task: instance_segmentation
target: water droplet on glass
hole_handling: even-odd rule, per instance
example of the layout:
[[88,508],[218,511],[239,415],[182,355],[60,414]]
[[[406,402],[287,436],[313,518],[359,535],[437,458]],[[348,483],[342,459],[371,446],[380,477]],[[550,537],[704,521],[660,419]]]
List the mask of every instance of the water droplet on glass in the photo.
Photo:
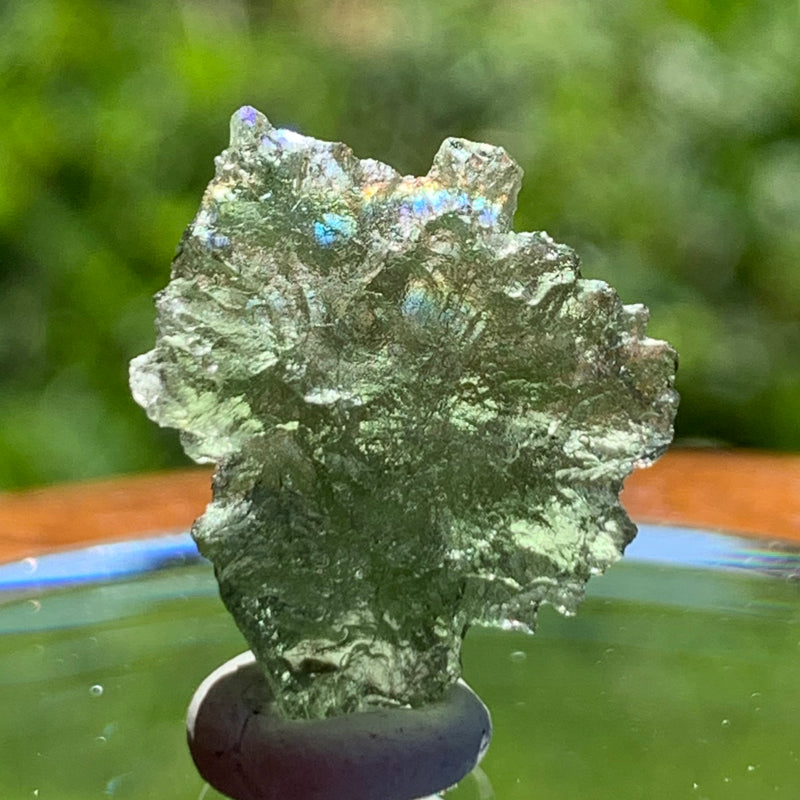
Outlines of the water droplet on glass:
[[31,574],[35,572],[38,568],[38,563],[36,558],[28,557],[22,560],[26,571]]
[[527,653],[523,651],[517,650],[510,653],[510,659],[515,662],[521,662],[527,660]]
[[30,599],[28,602],[31,608],[33,613],[38,613],[41,609],[41,602],[36,599]]
[[89,691],[92,696],[98,697],[102,695],[104,690],[102,685],[96,684],[91,686]]
[[729,719],[723,719],[721,723],[722,726],[724,727],[728,727],[732,724],[731,723]]
[[751,764],[747,766],[747,771],[749,772],[753,772],[756,770],[756,766],[752,764]]

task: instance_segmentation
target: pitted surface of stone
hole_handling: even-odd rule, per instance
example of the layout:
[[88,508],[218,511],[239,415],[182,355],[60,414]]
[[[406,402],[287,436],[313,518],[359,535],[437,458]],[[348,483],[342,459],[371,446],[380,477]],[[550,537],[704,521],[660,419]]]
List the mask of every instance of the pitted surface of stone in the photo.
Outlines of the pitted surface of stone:
[[677,399],[673,384],[677,356],[666,343],[646,337],[647,309],[623,303],[606,283],[581,278],[576,254],[544,233],[516,233],[510,230],[522,171],[502,148],[452,138],[444,141],[426,177],[403,177],[384,163],[356,158],[349,148],[273,127],[262,114],[246,106],[231,119],[231,144],[216,160],[216,173],[173,261],[171,281],[157,296],[157,345],[130,365],[133,395],[156,423],[179,429],[186,452],[196,461],[217,463],[213,501],[192,530],[200,549],[214,564],[223,599],[268,674],[279,707],[287,716],[318,717],[379,706],[417,705],[437,699],[459,677],[461,637],[472,622],[531,630],[542,602],[573,614],[588,579],[618,559],[636,531],[617,499],[626,475],[662,454],[670,442]]

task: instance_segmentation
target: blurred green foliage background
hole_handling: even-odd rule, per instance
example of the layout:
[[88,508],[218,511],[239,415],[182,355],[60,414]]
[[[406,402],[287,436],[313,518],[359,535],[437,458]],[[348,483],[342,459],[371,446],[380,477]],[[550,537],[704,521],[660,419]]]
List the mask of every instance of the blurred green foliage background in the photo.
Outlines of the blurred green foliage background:
[[127,361],[154,343],[152,294],[166,283],[171,255],[213,172],[212,158],[227,145],[228,118],[245,102],[264,110],[274,124],[349,143],[359,156],[380,158],[406,173],[425,173],[442,138],[457,135],[504,145],[526,170],[516,229],[542,229],[579,250],[586,275],[611,281],[626,302],[645,302],[652,310],[651,334],[669,339],[681,353],[678,437],[768,448],[800,450],[800,7],[795,0],[649,0],[270,0],[13,0],[0,7],[0,487],[6,488],[185,464],[176,436],[157,429],[128,397]]

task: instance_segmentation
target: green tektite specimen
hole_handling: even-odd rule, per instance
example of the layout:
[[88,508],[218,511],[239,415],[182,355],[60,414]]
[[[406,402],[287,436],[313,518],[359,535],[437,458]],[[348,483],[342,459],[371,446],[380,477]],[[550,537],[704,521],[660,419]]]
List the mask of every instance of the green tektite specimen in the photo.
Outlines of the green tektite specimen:
[[213,501],[192,529],[200,550],[214,563],[221,595],[273,684],[279,708],[289,716],[314,717],[395,704],[419,705],[437,698],[458,676],[461,639],[473,621],[531,630],[543,601],[572,614],[582,597],[587,579],[617,560],[636,530],[617,500],[624,479],[636,465],[651,462],[668,447],[677,400],[673,387],[676,356],[668,344],[645,337],[646,308],[623,304],[608,284],[580,278],[577,255],[545,234],[510,232],[522,171],[501,148],[453,138],[444,141],[426,177],[403,177],[382,162],[357,159],[348,147],[273,128],[263,115],[246,106],[232,118],[230,147],[216,159],[216,173],[178,250],[169,285],[157,295],[157,346],[131,363],[133,394],[154,421],[180,430],[186,451],[195,461],[217,463]]

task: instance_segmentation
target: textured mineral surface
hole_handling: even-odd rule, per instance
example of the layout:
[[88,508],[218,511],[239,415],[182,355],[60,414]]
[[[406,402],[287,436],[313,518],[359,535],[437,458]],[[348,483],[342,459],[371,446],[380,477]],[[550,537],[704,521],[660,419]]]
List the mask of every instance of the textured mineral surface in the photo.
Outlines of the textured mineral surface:
[[356,158],[349,148],[273,127],[263,115],[247,106],[232,117],[230,146],[216,160],[216,173],[174,259],[170,284],[158,294],[156,348],[131,362],[133,396],[159,425],[177,428],[189,457],[217,464],[213,501],[192,529],[197,545],[214,564],[221,596],[266,672],[282,712],[289,717],[320,717],[378,706],[417,705],[440,698],[460,673],[460,641],[472,622],[532,630],[541,603],[574,613],[589,577],[615,562],[636,532],[617,499],[626,475],[662,454],[671,439],[677,396],[673,388],[676,354],[666,343],[645,336],[646,308],[624,304],[606,283],[581,278],[576,253],[544,234],[510,231],[522,171],[502,148],[454,138],[445,140],[424,178],[402,176],[384,163]]

